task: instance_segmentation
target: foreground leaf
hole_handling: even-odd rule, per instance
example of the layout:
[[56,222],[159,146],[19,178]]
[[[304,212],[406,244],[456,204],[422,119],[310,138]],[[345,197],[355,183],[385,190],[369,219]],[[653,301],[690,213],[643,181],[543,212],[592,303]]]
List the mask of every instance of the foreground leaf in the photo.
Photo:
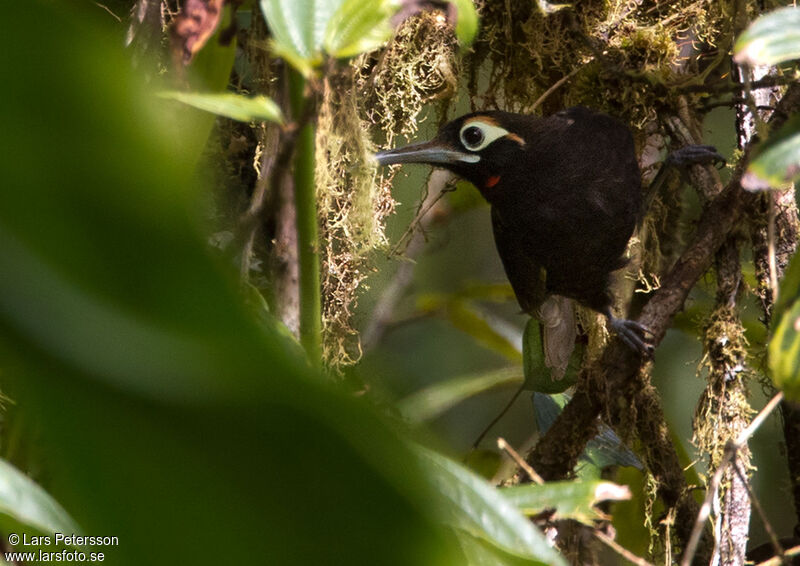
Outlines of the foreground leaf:
[[734,60],[738,63],[746,63],[752,65],[775,65],[782,62],[800,58],[800,10],[793,7],[785,7],[769,13],[760,17],[747,28],[739,37],[735,43],[734,50]]
[[631,492],[627,487],[604,481],[560,481],[546,483],[541,485],[531,484],[516,486],[500,489],[501,493],[526,515],[537,515],[545,511],[554,510],[554,519],[573,519],[591,526],[594,521],[605,517],[593,507],[601,501],[617,501],[631,499]]
[[512,505],[508,499],[484,480],[456,462],[426,448],[415,445],[414,449],[426,474],[436,493],[442,495],[439,504],[443,520],[452,527],[488,541],[513,555],[553,566],[563,566],[567,562],[550,545],[542,533]]
[[800,116],[795,116],[790,120],[779,130],[770,136],[763,145],[759,146],[759,152],[756,158],[749,164],[746,172],[742,179],[742,187],[749,190],[780,189],[786,189],[794,182],[800,179]]
[[[57,532],[67,534],[80,534],[81,530],[65,510],[46,492],[38,485],[6,461],[0,459],[0,523],[6,527],[5,533],[14,532],[20,535],[24,532],[36,535],[51,535]],[[22,526],[22,530],[17,529]]]
[[780,282],[778,297],[773,308],[772,314],[772,325],[774,331],[787,309],[791,308],[793,304],[800,296],[800,254],[795,254],[790,261]]
[[778,323],[774,334],[768,348],[769,364],[772,379],[776,387],[783,390],[788,399],[800,402],[800,300],[794,302],[791,308],[785,312]]
[[455,533],[458,542],[469,566],[531,566],[530,560],[505,551],[484,538],[477,537],[468,532],[461,530],[456,530]]
[[178,101],[196,108],[235,120],[243,122],[258,121],[264,121],[283,124],[284,120],[283,114],[277,104],[271,98],[264,96],[250,97],[234,93],[198,93],[174,91],[160,92],[161,97]]
[[[6,109],[0,134],[0,159],[6,190],[0,190],[0,389],[15,400],[13,421],[30,425],[19,430],[20,443],[42,469],[47,488],[88,535],[117,535],[121,544],[108,549],[106,563],[118,565],[220,565],[220,554],[209,551],[210,541],[226,541],[223,564],[236,564],[329,565],[373,564],[438,566],[458,563],[448,529],[436,523],[416,460],[394,430],[365,404],[323,382],[278,331],[246,305],[233,269],[207,243],[208,192],[183,141],[196,128],[185,122],[210,117],[195,111],[174,112],[138,79],[118,38],[118,25],[90,3],[61,3],[33,0],[9,4],[0,23],[0,51],[19,85],[0,91],[0,108]],[[32,41],[24,21],[37,21],[36,42]]]

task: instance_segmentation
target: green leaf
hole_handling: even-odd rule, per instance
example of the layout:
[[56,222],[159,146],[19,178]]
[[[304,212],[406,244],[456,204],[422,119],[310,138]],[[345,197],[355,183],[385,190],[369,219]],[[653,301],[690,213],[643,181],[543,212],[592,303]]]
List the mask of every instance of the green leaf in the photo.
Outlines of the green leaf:
[[539,514],[547,510],[555,510],[554,519],[573,519],[591,526],[594,521],[604,516],[593,507],[601,501],[617,501],[631,499],[631,492],[627,487],[604,481],[560,481],[546,483],[541,485],[531,484],[503,488],[499,491],[525,514],[531,516]]
[[463,302],[457,302],[449,307],[446,311],[448,319],[457,328],[468,334],[481,344],[503,355],[512,362],[521,362],[521,357],[517,348],[503,335],[496,330],[488,321],[472,308]]
[[350,57],[379,48],[391,37],[393,31],[390,25],[390,19],[401,4],[396,0],[345,0],[328,22],[324,44],[325,51],[335,57]]
[[[519,350],[505,335],[500,332],[467,300],[459,294],[452,295],[436,294],[428,294],[418,297],[418,308],[423,312],[440,314],[448,320],[455,327],[471,336],[478,342],[488,348],[504,356],[512,362],[519,363],[522,359]],[[494,291],[487,287],[485,291]]]
[[501,548],[484,539],[474,536],[470,533],[456,529],[455,531],[456,538],[466,559],[466,563],[470,566],[531,566],[531,561],[507,552]]
[[440,497],[439,508],[446,524],[475,536],[489,541],[511,554],[553,566],[563,566],[567,562],[551,547],[541,531],[522,515],[506,497],[484,480],[461,465],[424,447],[414,446],[414,450],[434,490]]
[[526,325],[523,337],[523,366],[525,378],[525,388],[539,393],[552,394],[561,393],[576,383],[582,355],[580,348],[576,347],[569,359],[569,363],[564,376],[559,379],[553,378],[553,370],[546,366],[543,345],[541,324],[539,320],[530,317]]
[[800,300],[794,302],[791,308],[781,317],[768,348],[769,364],[772,379],[776,387],[783,390],[788,399],[800,402]]
[[[0,515],[4,526],[10,520],[17,525],[22,526],[26,533],[31,534],[51,535],[57,532],[67,534],[80,534],[81,530],[65,510],[46,492],[38,485],[6,461],[0,459]],[[23,531],[16,531],[21,535]]]
[[284,46],[271,39],[269,44],[274,56],[282,58],[292,67],[300,73],[306,79],[310,78],[314,73],[315,69],[321,62],[321,57],[310,59],[303,58],[294,50],[290,47]]
[[800,297],[800,254],[795,253],[792,258],[780,282],[778,298],[774,305],[773,310],[771,314],[773,331],[781,320],[785,311],[790,308],[795,301]]
[[765,143],[759,146],[759,152],[756,158],[749,164],[746,172],[741,181],[742,187],[749,190],[780,189],[785,189],[800,178],[800,116],[794,116],[783,127],[768,138]]
[[472,0],[450,0],[450,2],[456,6],[457,12],[456,34],[460,42],[465,46],[470,45],[477,33],[478,25],[478,16]]
[[334,14],[342,4],[342,0],[260,0],[261,10],[273,35],[275,43],[283,53],[291,53],[299,59],[309,62],[315,65],[321,61],[321,51],[329,22]]
[[249,97],[234,93],[200,93],[173,91],[159,93],[160,97],[179,101],[183,103],[202,110],[243,122],[258,121],[264,121],[284,124],[283,114],[277,104],[271,98],[264,96]]
[[[346,58],[379,48],[391,37],[392,31],[390,19],[401,5],[400,0],[260,0],[261,8],[274,38],[273,51],[307,77],[323,60],[323,50],[333,57]],[[471,43],[477,31],[478,23],[477,13],[471,0],[449,0],[457,7],[456,33],[461,43],[467,45]]]
[[515,296],[512,288],[509,283],[492,283],[468,282],[464,287],[457,292],[457,297],[465,299],[499,303],[515,301]]
[[739,37],[735,43],[734,50],[734,60],[738,63],[744,63],[752,65],[775,65],[782,62],[800,58],[800,10],[793,7],[784,7],[762,16],[753,22]]
[[[307,564],[370,564],[439,566],[458,563],[445,527],[436,523],[416,460],[398,434],[364,402],[338,391],[294,355],[295,349],[246,304],[232,266],[207,245],[209,189],[186,148],[194,119],[212,117],[189,108],[177,113],[141,82],[119,42],[118,24],[90,3],[60,3],[34,0],[9,4],[0,23],[0,55],[19,84],[0,91],[0,108],[6,109],[0,134],[0,165],[7,190],[0,190],[0,386],[14,400],[19,422],[30,423],[19,440],[43,470],[49,492],[69,511],[88,535],[118,535],[120,544],[108,550],[106,564],[217,565],[220,561],[204,541],[226,540],[224,563]],[[37,40],[19,22],[37,20]]]
[[398,403],[398,408],[405,418],[413,422],[423,422],[433,419],[468,398],[498,387],[522,383],[522,371],[514,367],[486,373],[463,376],[434,384],[407,397]]

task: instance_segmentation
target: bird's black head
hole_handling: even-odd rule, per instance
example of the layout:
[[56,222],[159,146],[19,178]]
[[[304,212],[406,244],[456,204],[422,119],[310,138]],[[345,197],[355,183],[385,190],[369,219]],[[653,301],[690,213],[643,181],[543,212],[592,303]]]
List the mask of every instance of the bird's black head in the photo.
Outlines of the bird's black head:
[[374,155],[381,165],[404,163],[422,163],[446,168],[474,184],[489,201],[494,200],[500,187],[500,179],[515,172],[524,160],[526,145],[525,136],[528,117],[499,111],[489,111],[469,114],[456,119],[443,126],[435,138],[431,141],[380,152]]

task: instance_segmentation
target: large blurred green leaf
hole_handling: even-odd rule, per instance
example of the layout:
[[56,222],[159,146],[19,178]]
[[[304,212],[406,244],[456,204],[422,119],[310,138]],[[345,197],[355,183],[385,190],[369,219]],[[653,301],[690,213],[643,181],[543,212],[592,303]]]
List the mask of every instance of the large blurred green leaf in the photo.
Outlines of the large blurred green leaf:
[[[24,437],[41,469],[40,484],[71,512],[87,535],[118,535],[121,545],[106,549],[106,564],[156,564],[454,564],[444,531],[431,520],[430,497],[412,455],[391,428],[362,403],[325,385],[280,333],[246,307],[233,271],[206,246],[207,191],[195,174],[194,132],[196,112],[174,113],[139,80],[121,46],[124,30],[93,5],[36,1],[9,4],[0,23],[0,64],[15,80],[0,90],[0,168],[4,176],[0,199],[0,384],[37,437]],[[18,24],[36,20],[36,29]]]
[[511,554],[551,566],[561,566],[567,563],[550,545],[542,533],[512,505],[508,499],[484,480],[463,466],[426,448],[415,447],[418,458],[440,500],[438,507],[444,521],[454,528],[490,542]]
[[484,538],[477,537],[470,533],[462,530],[456,530],[456,538],[465,556],[468,566],[530,566],[532,561],[505,551]]
[[734,46],[734,60],[739,63],[746,63],[752,65],[775,65],[782,62],[800,58],[800,10],[794,7],[784,7],[762,16],[753,22],[737,39]]
[[794,116],[780,130],[770,135],[766,142],[758,146],[759,153],[749,165],[745,174],[742,179],[742,186],[747,190],[785,189],[800,178],[800,116]]
[[774,334],[768,348],[769,364],[772,380],[779,389],[783,390],[787,398],[796,401],[800,401],[800,300],[794,302],[791,308],[784,312],[778,323]]
[[548,482],[542,485],[530,484],[504,488],[499,491],[526,515],[536,515],[548,510],[554,510],[554,519],[573,519],[588,525],[593,525],[594,521],[602,518],[603,514],[597,511],[593,506],[602,501],[617,501],[630,499],[631,493],[625,486],[603,481],[579,481],[570,481]]
[[66,511],[48,494],[38,485],[7,462],[0,460],[0,522],[3,534],[15,533],[20,536],[24,533],[30,535],[44,535],[56,532],[65,533],[81,533],[80,529]]
[[405,398],[398,404],[398,408],[403,416],[412,422],[423,422],[435,418],[452,407],[471,397],[498,387],[522,383],[522,371],[518,368],[508,368],[491,372],[457,377],[446,381],[436,383]]

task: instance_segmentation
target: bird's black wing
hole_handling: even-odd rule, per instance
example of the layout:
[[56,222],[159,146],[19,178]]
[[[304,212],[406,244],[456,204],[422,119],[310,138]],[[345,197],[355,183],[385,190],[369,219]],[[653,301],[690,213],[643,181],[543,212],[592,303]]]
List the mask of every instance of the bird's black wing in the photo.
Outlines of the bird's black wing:
[[492,208],[491,214],[495,243],[506,273],[522,310],[528,314],[535,315],[539,307],[544,300],[546,291],[545,282],[545,271],[543,267],[535,262],[529,253],[526,253],[524,244],[514,232],[508,224],[504,224],[503,218],[494,206]]

